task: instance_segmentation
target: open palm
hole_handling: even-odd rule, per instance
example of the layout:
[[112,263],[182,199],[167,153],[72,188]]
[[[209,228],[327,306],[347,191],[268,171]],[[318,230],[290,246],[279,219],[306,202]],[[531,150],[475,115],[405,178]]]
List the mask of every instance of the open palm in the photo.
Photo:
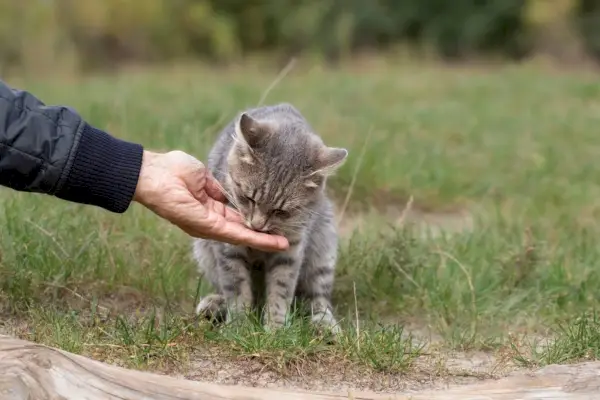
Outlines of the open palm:
[[241,216],[223,203],[226,199],[216,183],[202,163],[190,155],[180,151],[173,151],[163,154],[145,152],[139,181],[134,199],[148,208],[158,215],[174,224],[191,236],[199,238],[217,240],[229,243],[246,245],[265,251],[280,251],[288,248],[288,242],[284,237],[256,232],[246,227]]

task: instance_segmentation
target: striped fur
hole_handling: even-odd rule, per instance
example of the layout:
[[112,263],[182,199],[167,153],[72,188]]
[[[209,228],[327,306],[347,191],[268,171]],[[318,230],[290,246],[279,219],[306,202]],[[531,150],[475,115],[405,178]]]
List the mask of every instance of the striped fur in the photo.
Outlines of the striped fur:
[[299,112],[288,103],[248,110],[241,114],[222,131],[208,157],[208,167],[223,187],[232,206],[240,212],[248,226],[256,230],[284,235],[291,244],[286,252],[268,253],[245,247],[196,238],[193,244],[193,252],[200,272],[214,287],[215,293],[200,299],[196,313],[211,317],[224,316],[230,322],[236,314],[253,306],[264,307],[263,323],[269,328],[281,327],[285,321],[294,298],[298,297],[308,303],[312,312],[312,320],[337,332],[338,328],[332,312],[331,297],[337,253],[338,240],[332,203],[324,192],[326,180],[347,158],[347,150],[326,146]]

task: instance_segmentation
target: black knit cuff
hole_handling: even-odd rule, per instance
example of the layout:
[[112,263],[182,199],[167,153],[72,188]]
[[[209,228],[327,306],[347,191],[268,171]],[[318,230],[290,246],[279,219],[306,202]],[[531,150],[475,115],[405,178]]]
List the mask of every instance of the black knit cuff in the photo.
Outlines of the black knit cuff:
[[62,199],[82,204],[94,205],[116,213],[122,213],[127,210],[135,192],[142,163],[143,149],[141,145],[124,141],[111,136],[104,132],[85,123],[82,131],[79,144],[71,167],[65,182],[55,195]]

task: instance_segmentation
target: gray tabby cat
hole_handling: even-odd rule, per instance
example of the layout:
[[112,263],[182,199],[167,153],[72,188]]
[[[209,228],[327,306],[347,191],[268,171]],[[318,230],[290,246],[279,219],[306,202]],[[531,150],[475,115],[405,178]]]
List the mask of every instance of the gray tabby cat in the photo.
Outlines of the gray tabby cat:
[[346,149],[327,147],[298,110],[288,103],[252,109],[242,113],[221,132],[208,157],[207,166],[223,187],[231,205],[235,207],[245,219],[246,225],[257,231],[280,234],[288,239],[290,246],[286,252],[268,253],[242,246],[200,239],[194,240],[193,253],[201,274],[213,285],[216,292],[201,299],[196,310],[197,314],[210,318],[226,315],[227,322],[254,305],[265,306],[263,322],[267,329],[282,327],[295,296],[307,302],[312,312],[312,321],[336,333],[340,331],[332,312],[331,298],[337,254],[338,240],[333,207],[324,190],[327,178],[345,161],[348,153]]

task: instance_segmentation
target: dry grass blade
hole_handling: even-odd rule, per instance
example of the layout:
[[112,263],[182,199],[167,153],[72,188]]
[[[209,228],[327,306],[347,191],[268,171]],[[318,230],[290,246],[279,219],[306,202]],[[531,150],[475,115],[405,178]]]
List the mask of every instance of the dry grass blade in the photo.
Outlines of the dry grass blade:
[[296,59],[292,58],[280,72],[269,86],[263,93],[257,105],[261,107],[271,91],[278,85],[280,81],[284,79],[294,67],[296,63]]

